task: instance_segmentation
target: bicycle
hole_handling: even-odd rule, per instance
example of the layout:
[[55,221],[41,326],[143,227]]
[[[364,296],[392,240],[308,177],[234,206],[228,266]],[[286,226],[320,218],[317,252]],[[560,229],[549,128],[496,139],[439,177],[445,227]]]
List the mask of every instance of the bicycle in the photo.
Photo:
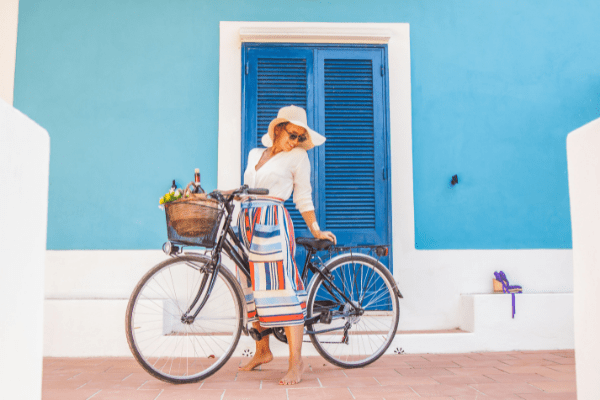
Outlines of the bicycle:
[[[152,268],[140,279],[131,296],[126,311],[126,330],[128,344],[136,360],[148,373],[161,380],[173,383],[193,383],[207,378],[224,365],[234,352],[242,333],[258,340],[271,333],[280,341],[287,342],[283,328],[272,328],[259,332],[253,328],[248,329],[245,296],[236,276],[221,263],[222,251],[236,264],[240,279],[250,279],[248,260],[241,243],[231,225],[234,210],[233,199],[239,195],[266,195],[269,191],[264,189],[250,189],[245,185],[228,195],[215,191],[208,196],[218,201],[220,211],[214,237],[202,243],[207,249],[205,254],[183,251],[183,247],[197,244],[177,235],[169,229],[169,240],[163,246],[163,251],[171,257]],[[301,277],[308,294],[306,308],[305,333],[321,356],[334,365],[346,368],[362,367],[375,361],[389,348],[397,329],[399,318],[399,300],[402,296],[389,270],[378,259],[387,255],[387,246],[334,246],[331,241],[297,237],[296,243],[306,249],[307,255]],[[321,251],[340,254],[324,262],[316,254]],[[360,248],[365,248],[378,257],[355,251]],[[314,275],[306,287],[309,270]]]

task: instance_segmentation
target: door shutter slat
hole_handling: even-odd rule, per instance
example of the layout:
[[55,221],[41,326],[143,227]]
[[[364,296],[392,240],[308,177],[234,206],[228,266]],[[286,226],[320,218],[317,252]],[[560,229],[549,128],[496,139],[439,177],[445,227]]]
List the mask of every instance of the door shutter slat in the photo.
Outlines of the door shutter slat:
[[325,216],[327,229],[375,229],[376,222],[375,203],[374,160],[374,130],[372,60],[350,59],[340,60],[324,59],[324,92],[325,132],[327,139],[325,146],[325,201],[326,211]]

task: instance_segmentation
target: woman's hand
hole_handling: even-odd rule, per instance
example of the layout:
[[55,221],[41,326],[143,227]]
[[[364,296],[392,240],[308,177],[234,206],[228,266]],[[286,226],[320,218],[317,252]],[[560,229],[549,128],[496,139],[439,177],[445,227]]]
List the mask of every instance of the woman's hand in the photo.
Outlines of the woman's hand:
[[324,239],[332,241],[335,244],[337,244],[337,240],[335,235],[332,232],[328,231],[319,231],[321,230],[312,232],[314,237],[317,239]]
[[314,210],[310,210],[312,211],[307,211],[302,213],[303,219],[305,220],[306,224],[310,231],[316,239],[324,239],[332,241],[335,244],[337,244],[337,240],[335,235],[329,231],[321,231],[316,220],[316,216]]

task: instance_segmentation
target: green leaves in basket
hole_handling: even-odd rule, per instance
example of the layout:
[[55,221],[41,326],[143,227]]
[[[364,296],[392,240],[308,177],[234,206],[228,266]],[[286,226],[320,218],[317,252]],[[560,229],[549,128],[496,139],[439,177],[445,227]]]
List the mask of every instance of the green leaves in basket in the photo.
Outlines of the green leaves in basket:
[[183,197],[182,190],[178,189],[174,191],[167,193],[162,197],[160,198],[159,203],[160,205],[174,201],[179,199]]

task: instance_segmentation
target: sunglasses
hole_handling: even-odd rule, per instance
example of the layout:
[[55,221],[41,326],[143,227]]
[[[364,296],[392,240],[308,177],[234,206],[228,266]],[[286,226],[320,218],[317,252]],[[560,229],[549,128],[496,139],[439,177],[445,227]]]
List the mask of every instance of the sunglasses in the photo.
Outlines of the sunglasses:
[[298,142],[301,143],[305,142],[308,138],[306,134],[299,135],[295,133],[291,133],[286,130],[285,130],[288,135],[290,140],[293,141],[297,139],[298,139]]

